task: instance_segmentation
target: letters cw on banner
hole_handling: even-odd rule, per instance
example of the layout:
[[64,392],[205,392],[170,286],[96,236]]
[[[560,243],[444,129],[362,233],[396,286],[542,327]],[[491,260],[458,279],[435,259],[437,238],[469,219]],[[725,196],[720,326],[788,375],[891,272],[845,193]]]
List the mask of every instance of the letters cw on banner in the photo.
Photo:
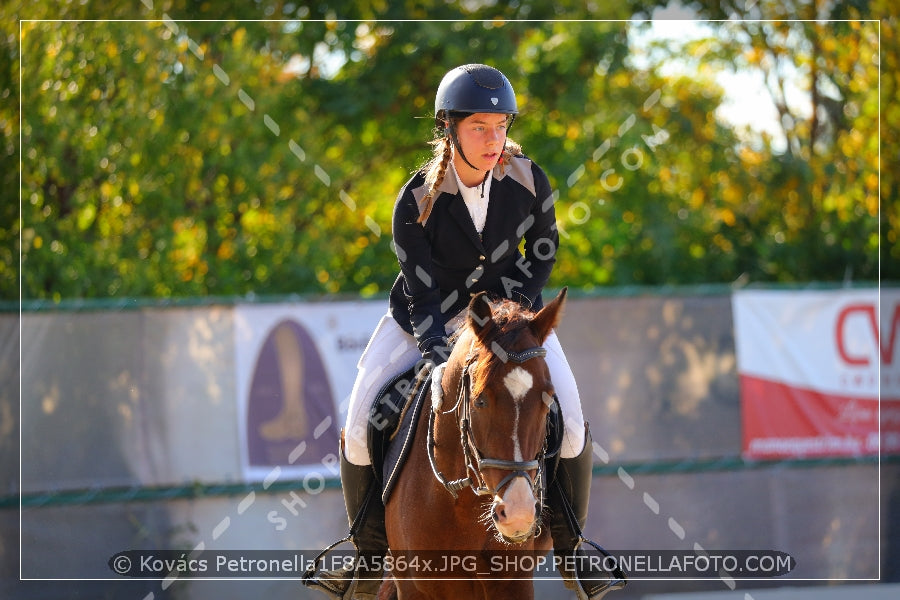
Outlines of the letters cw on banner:
[[745,290],[736,292],[732,298],[743,429],[743,454],[749,458],[770,458],[816,456],[850,456],[869,455],[881,452],[900,452],[900,353],[897,348],[900,323],[900,290],[881,290],[871,288],[822,291]]
[[241,459],[245,478],[252,480],[264,479],[275,466],[297,475],[337,464],[338,436],[346,414],[346,402],[355,379],[358,361],[372,331],[385,310],[384,302],[331,302],[327,303],[284,303],[237,305],[235,309],[235,355]]

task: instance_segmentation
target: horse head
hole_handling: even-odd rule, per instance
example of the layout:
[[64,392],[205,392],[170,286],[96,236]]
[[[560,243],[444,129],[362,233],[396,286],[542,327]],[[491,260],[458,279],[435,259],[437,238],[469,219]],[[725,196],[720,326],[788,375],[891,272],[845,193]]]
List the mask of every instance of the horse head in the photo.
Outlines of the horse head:
[[517,303],[507,300],[493,302],[483,293],[476,295],[470,303],[466,324],[461,330],[446,369],[445,392],[458,390],[457,415],[467,467],[475,493],[492,497],[492,502],[486,514],[501,539],[508,543],[522,543],[536,533],[540,524],[543,459],[546,448],[548,413],[554,405],[555,393],[544,357],[547,351],[541,346],[560,319],[566,295],[564,288],[555,299],[536,313],[524,309]]

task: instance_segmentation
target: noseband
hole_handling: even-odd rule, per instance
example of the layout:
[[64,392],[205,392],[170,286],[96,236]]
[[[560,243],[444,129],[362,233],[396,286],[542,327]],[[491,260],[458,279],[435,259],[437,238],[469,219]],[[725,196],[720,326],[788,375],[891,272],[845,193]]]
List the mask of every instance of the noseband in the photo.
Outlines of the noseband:
[[[470,407],[471,387],[470,369],[474,364],[474,352],[469,352],[463,369],[456,405],[442,414],[456,413],[461,445],[465,462],[467,477],[450,481],[438,470],[435,459],[434,422],[436,409],[432,409],[429,415],[427,442],[429,462],[436,478],[456,500],[461,489],[469,485],[476,495],[482,496],[486,495],[497,496],[505,486],[517,477],[525,477],[535,494],[541,486],[544,460],[547,450],[546,436],[542,449],[534,460],[526,461],[516,461],[484,457],[477,447],[471,425],[472,416]],[[537,346],[520,352],[506,352],[495,342],[491,348],[504,362],[511,361],[520,364],[532,358],[547,356],[546,348]],[[510,471],[495,488],[490,488],[481,470],[488,468]],[[537,469],[536,477],[532,478],[528,471]],[[538,494],[543,505],[542,494]]]

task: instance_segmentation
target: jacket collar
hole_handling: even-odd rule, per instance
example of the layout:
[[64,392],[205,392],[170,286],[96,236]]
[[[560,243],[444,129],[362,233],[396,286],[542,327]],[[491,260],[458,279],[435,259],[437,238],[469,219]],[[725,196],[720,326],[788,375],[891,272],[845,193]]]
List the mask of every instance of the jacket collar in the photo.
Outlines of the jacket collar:
[[[455,194],[459,193],[459,188],[457,182],[456,176],[448,172],[445,176],[440,186],[438,186],[437,191],[451,194]],[[500,165],[496,165],[491,172],[491,177],[495,180],[499,180],[504,178],[506,174],[500,167]],[[448,171],[452,168],[452,166],[448,166]]]
[[437,192],[441,192],[451,194],[455,194],[460,193],[455,175],[451,172],[452,166],[450,166],[445,173],[443,180],[437,189]]

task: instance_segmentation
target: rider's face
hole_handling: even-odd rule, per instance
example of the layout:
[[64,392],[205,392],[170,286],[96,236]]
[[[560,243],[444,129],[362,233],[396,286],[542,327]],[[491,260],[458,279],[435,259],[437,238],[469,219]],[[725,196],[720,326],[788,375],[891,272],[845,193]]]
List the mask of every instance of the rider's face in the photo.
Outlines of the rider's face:
[[454,152],[454,164],[464,183],[470,185],[465,176],[470,176],[475,185],[483,179],[484,172],[493,169],[500,157],[505,143],[508,124],[508,116],[504,114],[488,113],[476,113],[458,122],[456,126],[458,141],[466,158],[475,168],[468,165],[457,152]]

